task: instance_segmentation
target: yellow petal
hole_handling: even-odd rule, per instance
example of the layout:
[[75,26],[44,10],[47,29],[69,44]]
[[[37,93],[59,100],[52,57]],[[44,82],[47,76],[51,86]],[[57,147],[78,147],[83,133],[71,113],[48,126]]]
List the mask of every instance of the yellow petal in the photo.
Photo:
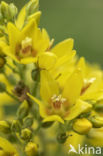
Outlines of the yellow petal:
[[77,117],[82,113],[88,112],[90,109],[91,111],[92,105],[86,102],[79,99],[80,100],[77,100],[76,104],[71,107],[69,111],[70,111],[67,117],[65,117],[65,120],[71,120]]
[[22,64],[26,64],[35,63],[37,60],[37,58],[33,57],[35,58],[31,57],[26,57],[28,58],[24,58],[20,60],[21,65]]
[[46,53],[42,53],[38,58],[38,64],[41,69],[47,69],[48,70],[52,68],[55,64],[57,59],[56,55],[50,52],[44,52]]
[[54,80],[49,72],[45,70],[42,70],[41,73],[40,90],[40,93],[43,100],[49,102],[49,101],[53,95],[56,95],[54,94],[58,95],[59,91],[58,85],[56,81]]
[[41,15],[41,11],[39,11],[33,14],[28,17],[28,21],[34,19],[36,20],[37,26],[39,24]]
[[67,39],[63,41],[56,45],[52,50],[52,52],[56,54],[58,57],[62,57],[64,55],[69,53],[69,51],[70,53],[73,48],[73,43],[74,43],[73,39]]
[[21,9],[21,10],[17,18],[16,25],[18,28],[19,29],[21,29],[23,27],[26,15],[25,6]]
[[15,147],[7,140],[1,137],[0,138],[0,149],[1,147],[4,151],[5,152],[9,153],[10,155],[14,154],[15,156],[19,156],[17,152]]
[[[52,70],[51,68],[51,73],[55,76],[53,77],[57,77],[60,73],[61,75],[65,72],[68,73],[68,70],[72,69],[71,68],[70,63],[72,62],[74,55],[75,57],[76,52],[74,49],[68,56],[68,54],[63,56],[63,57],[58,58],[54,67],[53,68]],[[65,75],[68,76],[68,74]]]
[[56,115],[52,115],[47,117],[42,121],[45,122],[58,121],[59,122],[63,124],[64,124],[64,121],[60,116]]
[[96,77],[91,78],[94,79],[91,85],[90,86],[84,93],[81,97],[81,99],[86,100],[97,99],[95,98],[99,97],[99,94],[100,96],[102,92],[101,88],[102,78],[102,72],[98,72],[98,76],[97,74]]
[[37,28],[37,26],[36,21],[32,19],[32,21],[31,19],[23,29],[21,32],[20,39],[18,40],[22,40],[26,38],[27,37],[29,37],[33,39],[34,36],[36,32],[35,32]]
[[11,23],[8,23],[7,27],[8,29],[9,40],[11,51],[9,52],[14,54],[16,49],[15,49],[18,42],[19,42],[20,38],[20,32],[16,27],[16,26]]
[[43,28],[42,31],[42,36],[45,43],[45,49],[47,49],[49,47],[50,39],[48,34],[46,30],[46,29]]
[[39,108],[40,114],[43,118],[47,117],[45,104],[43,103],[39,100],[33,96],[28,93],[27,94],[33,101],[39,105]]
[[69,105],[75,104],[75,103],[77,99],[80,95],[83,84],[83,80],[81,71],[77,69],[74,71],[74,72],[68,79],[64,86],[63,95],[63,97],[67,98],[69,103],[71,104]]
[[3,53],[11,58],[17,62],[20,63],[18,59],[16,57],[14,53],[12,53],[11,48],[9,46],[2,42],[0,42],[0,47],[2,47]]
[[81,57],[77,65],[78,69],[80,69],[83,75],[83,77],[84,79],[87,73],[86,72],[86,67],[85,58],[83,57]]

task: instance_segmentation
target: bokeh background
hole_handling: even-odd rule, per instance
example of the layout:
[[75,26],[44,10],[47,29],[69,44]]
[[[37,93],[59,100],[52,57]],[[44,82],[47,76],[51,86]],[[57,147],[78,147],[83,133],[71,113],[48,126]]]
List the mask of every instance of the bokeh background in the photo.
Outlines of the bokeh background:
[[[101,64],[102,68],[103,66],[103,0],[40,0],[40,8],[42,11],[42,16],[40,25],[41,27],[45,27],[49,33],[51,37],[55,38],[55,44],[60,41],[69,37],[74,38],[75,42],[75,49],[76,49],[79,56],[84,56],[86,57],[88,61]],[[19,9],[29,0],[4,0],[7,2],[14,2],[19,8]]]

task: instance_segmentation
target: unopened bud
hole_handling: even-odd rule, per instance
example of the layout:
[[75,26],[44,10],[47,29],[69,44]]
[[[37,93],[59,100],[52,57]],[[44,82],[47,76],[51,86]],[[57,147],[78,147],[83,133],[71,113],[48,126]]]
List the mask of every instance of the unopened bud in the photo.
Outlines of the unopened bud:
[[0,82],[0,93],[2,93],[6,91],[6,85],[4,83]]
[[31,139],[32,135],[31,129],[30,131],[28,128],[26,128],[22,130],[21,133],[21,137],[23,140],[27,140],[27,141]]
[[59,134],[57,137],[57,141],[61,144],[64,144],[66,141],[68,137],[66,134],[67,133],[61,133],[63,134]]
[[23,122],[24,128],[26,128],[32,126],[33,122],[33,118],[31,117],[26,117]]
[[93,116],[95,117],[91,117],[90,119],[91,123],[92,121],[93,127],[98,128],[103,127],[103,117],[97,116]]
[[73,124],[73,130],[80,134],[87,134],[92,127],[92,123],[88,120],[85,118],[79,118],[81,119],[76,119]]
[[24,101],[20,106],[17,112],[18,119],[22,119],[28,115],[29,109],[29,105],[27,101]]
[[13,120],[11,127],[11,130],[15,132],[20,132],[21,128],[20,122],[17,120]]
[[37,11],[38,11],[39,7],[39,0],[31,0],[28,4],[26,8],[27,17],[28,16],[30,16],[31,15]]
[[36,144],[32,142],[29,142],[25,148],[25,152],[27,156],[37,156],[38,154],[38,148]]
[[1,12],[4,18],[7,18],[8,16],[8,8],[9,6],[6,2],[2,1],[1,4]]
[[10,133],[10,124],[6,121],[0,121],[0,132],[7,134]]
[[9,10],[9,17],[12,21],[16,16],[18,11],[16,6],[12,3],[9,5],[8,12]]

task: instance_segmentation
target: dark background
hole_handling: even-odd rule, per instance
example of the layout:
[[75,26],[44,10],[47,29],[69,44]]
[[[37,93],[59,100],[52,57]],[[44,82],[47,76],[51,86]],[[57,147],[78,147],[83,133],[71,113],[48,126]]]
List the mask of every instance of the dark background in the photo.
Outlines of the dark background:
[[[79,56],[84,56],[86,57],[88,61],[101,64],[103,67],[103,0],[40,0],[40,9],[42,12],[42,16],[40,25],[41,27],[45,27],[49,33],[50,36],[55,38],[55,43],[56,43],[67,38],[74,38],[75,42],[75,47]],[[30,0],[4,0],[7,2],[13,2],[20,8],[27,2]]]

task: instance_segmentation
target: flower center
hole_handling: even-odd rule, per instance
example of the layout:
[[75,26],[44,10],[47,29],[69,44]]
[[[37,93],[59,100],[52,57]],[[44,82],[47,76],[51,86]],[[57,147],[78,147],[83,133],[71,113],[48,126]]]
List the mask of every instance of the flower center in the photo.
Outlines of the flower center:
[[35,56],[36,55],[36,51],[33,49],[32,44],[32,38],[26,37],[24,40],[23,39],[19,45],[17,45],[16,50],[16,54],[18,59],[30,56]]
[[51,99],[52,101],[52,105],[54,109],[61,109],[62,105],[66,102],[66,99],[61,96],[63,95],[60,95],[56,96],[58,95],[53,95]]
[[86,91],[96,79],[94,78],[92,78],[88,80],[84,80],[84,86],[81,91],[81,95],[83,95]]

